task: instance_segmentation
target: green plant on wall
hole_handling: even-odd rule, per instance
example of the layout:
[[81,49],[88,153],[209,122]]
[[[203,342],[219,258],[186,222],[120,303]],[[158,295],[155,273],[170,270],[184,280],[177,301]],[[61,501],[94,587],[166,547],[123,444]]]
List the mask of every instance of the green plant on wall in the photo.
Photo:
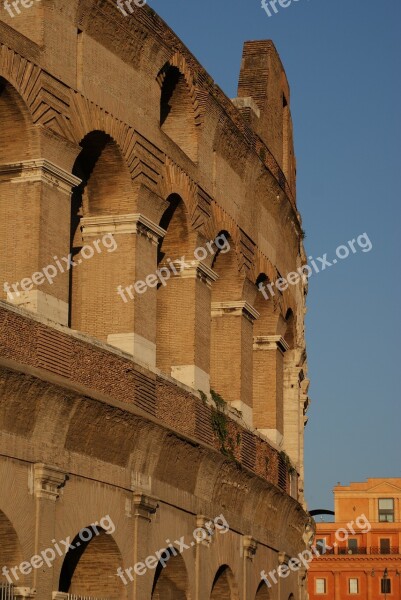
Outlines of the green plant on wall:
[[296,470],[291,461],[288,455],[283,451],[280,452],[280,457],[283,461],[289,474],[292,474],[296,472]]
[[225,414],[227,404],[223,398],[218,393],[211,389],[211,396],[215,406],[211,410],[211,422],[213,430],[219,441],[220,445],[220,451],[226,456],[237,463],[234,453],[236,444],[237,448],[240,444],[241,438],[239,431],[236,437],[236,442],[229,434],[228,419],[226,413]]

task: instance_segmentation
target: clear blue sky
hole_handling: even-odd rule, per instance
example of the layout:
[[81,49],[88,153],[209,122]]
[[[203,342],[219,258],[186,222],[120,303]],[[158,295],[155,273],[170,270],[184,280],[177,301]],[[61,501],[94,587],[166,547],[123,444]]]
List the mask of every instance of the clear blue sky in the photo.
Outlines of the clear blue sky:
[[306,495],[310,509],[332,507],[332,488],[339,481],[343,484],[372,477],[401,477],[401,405],[399,377],[400,372],[400,205],[401,119],[400,114],[401,0],[299,0],[270,18],[262,11],[259,0],[150,0],[150,4],[176,32],[229,97],[235,97],[243,42],[252,39],[273,39],[280,54],[290,83],[298,170],[298,202],[307,236],[305,243],[308,254],[317,257],[327,253],[332,256],[338,246],[366,231],[373,245],[371,252],[359,252],[311,278],[308,300],[307,331],[311,404],[306,432]]

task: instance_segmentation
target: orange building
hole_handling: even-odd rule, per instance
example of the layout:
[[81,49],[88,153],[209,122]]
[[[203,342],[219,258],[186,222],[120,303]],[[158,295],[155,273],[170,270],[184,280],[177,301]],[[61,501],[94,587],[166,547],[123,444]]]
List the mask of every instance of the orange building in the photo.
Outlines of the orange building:
[[335,510],[335,523],[317,523],[314,544],[320,555],[314,557],[310,565],[308,584],[310,600],[326,598],[333,600],[343,600],[351,598],[363,600],[401,600],[401,478],[379,478],[360,483],[352,483],[348,486],[339,486],[334,487]]

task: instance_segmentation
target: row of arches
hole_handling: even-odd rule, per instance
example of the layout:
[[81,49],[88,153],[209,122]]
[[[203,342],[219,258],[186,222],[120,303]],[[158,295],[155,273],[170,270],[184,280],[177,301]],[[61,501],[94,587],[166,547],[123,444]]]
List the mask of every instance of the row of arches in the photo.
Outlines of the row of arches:
[[[126,585],[129,581],[126,571],[120,570],[124,575],[117,577],[118,570],[123,564],[122,556],[114,538],[104,530],[98,527],[94,530],[89,526],[77,534],[71,542],[71,546],[62,560],[58,578],[58,592],[74,596],[113,600],[123,600],[127,598],[127,589]],[[182,555],[172,555],[165,565],[159,562],[154,570],[153,582],[151,588],[150,600],[192,600],[188,569]],[[0,587],[12,583],[17,583],[13,577],[19,574],[18,586],[27,585],[27,579],[17,571],[12,572],[12,568],[23,563],[23,555],[16,531],[4,512],[0,511],[0,564],[4,567],[0,575]],[[210,600],[239,600],[240,596],[238,585],[231,569],[227,564],[223,564],[218,569],[214,576],[209,595]],[[268,600],[272,597],[266,584],[262,581],[256,590],[255,600]],[[82,536],[82,532],[92,531],[92,538]],[[294,599],[292,594],[288,600]]]
[[[3,175],[0,185],[0,218],[5,250],[0,259],[0,275],[7,283],[21,282],[57,258],[70,256],[77,265],[38,285],[13,295],[14,302],[123,350],[193,388],[208,392],[212,389],[243,414],[244,419],[280,442],[284,432],[284,382],[286,366],[293,364],[291,352],[296,346],[295,313],[289,308],[283,311],[284,301],[280,293],[266,300],[257,287],[270,281],[267,273],[261,273],[251,282],[242,263],[235,232],[228,223],[214,219],[214,224],[200,230],[193,226],[188,188],[181,181],[171,182],[169,192],[143,199],[117,144],[109,134],[97,129],[84,136],[71,169],[71,195],[37,169],[35,159],[45,152],[42,129],[35,126],[20,97],[4,79],[0,82],[0,165]],[[133,292],[135,282],[144,281],[163,267],[169,270],[168,284],[148,285],[145,293]],[[162,82],[166,106],[183,82],[168,70]],[[112,232],[117,248],[100,248],[87,259],[83,250]],[[220,250],[214,241],[223,235],[228,247]],[[173,271],[172,266],[183,257],[187,263]],[[169,121],[169,110],[165,108],[162,117],[163,125]],[[124,303],[117,291],[120,287],[127,291]],[[207,258],[199,260],[197,251],[200,247]]]

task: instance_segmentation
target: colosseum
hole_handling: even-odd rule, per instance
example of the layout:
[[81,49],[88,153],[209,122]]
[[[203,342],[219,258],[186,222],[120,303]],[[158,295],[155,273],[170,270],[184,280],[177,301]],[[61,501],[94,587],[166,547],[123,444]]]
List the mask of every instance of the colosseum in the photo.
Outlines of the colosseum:
[[176,35],[149,6],[136,7],[111,0],[2,0],[0,4],[0,541],[0,599],[5,600],[306,600],[307,564],[289,560],[307,550],[313,526],[305,505],[303,490],[303,434],[309,400],[304,331],[306,283],[301,271],[305,260],[301,220],[296,203],[296,174],[288,82],[272,41],[245,41],[236,99],[227,97]]

